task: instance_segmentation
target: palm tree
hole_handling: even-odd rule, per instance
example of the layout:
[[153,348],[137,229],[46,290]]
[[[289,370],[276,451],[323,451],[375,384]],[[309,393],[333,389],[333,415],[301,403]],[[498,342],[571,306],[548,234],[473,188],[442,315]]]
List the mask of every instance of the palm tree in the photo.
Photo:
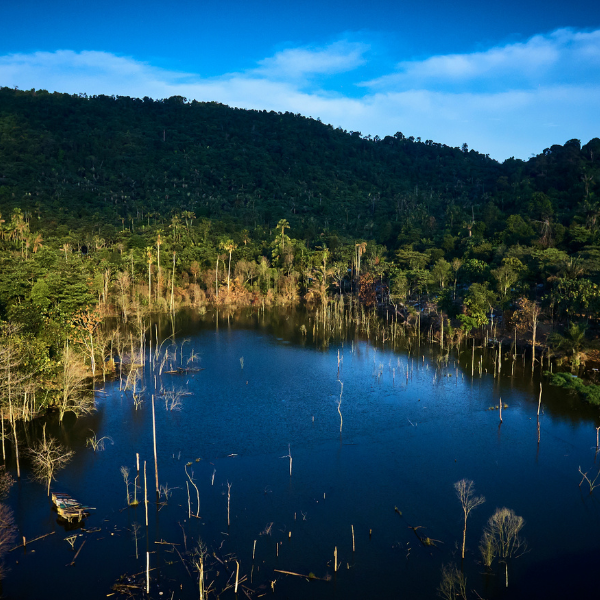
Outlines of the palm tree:
[[176,215],[172,217],[171,222],[170,228],[173,229],[173,240],[175,243],[179,241],[180,235],[178,231],[180,229],[181,225],[181,219]]
[[358,282],[360,275],[360,270],[361,256],[365,251],[367,246],[366,242],[355,243],[356,253],[356,279]]
[[571,322],[568,329],[564,335],[554,333],[549,336],[548,341],[555,350],[564,350],[567,355],[571,355],[573,363],[577,367],[580,363],[581,355],[581,351],[586,342],[585,338],[585,334],[587,327],[585,324],[578,324]]
[[281,229],[281,235],[282,249],[283,251],[284,247],[285,237],[284,232],[286,228],[289,229],[290,227],[289,223],[286,219],[282,219],[278,222],[277,227],[277,229]]
[[189,232],[189,228],[191,227],[193,220],[197,218],[196,217],[195,213],[191,211],[182,211],[181,216],[185,222],[185,227],[188,232]]
[[160,249],[162,244],[161,235],[162,230],[158,230],[158,234],[156,243],[157,249],[157,294],[160,295],[161,286],[162,282],[161,272],[160,259]]
[[68,255],[67,253],[71,251],[71,245],[68,243],[64,243],[62,247],[63,252],[64,250],[65,256],[65,261],[68,261]]
[[32,238],[32,249],[33,253],[37,253],[37,252],[43,245],[43,238],[40,232],[39,234],[35,234]]
[[232,252],[237,248],[237,244],[234,243],[232,239],[228,239],[220,243],[220,247],[225,250],[229,252],[229,261],[228,272],[227,283],[228,295],[230,288],[230,280],[231,264]]
[[458,272],[462,266],[463,263],[461,259],[457,258],[454,258],[451,265],[452,270],[453,274],[454,287],[453,298],[455,301],[456,297],[456,291],[458,275]]
[[27,235],[29,232],[29,223],[25,219],[23,215],[21,210],[17,208],[18,209],[14,209],[13,214],[11,219],[12,231],[9,237],[13,240],[19,239],[21,243],[21,254],[23,254],[23,245]]

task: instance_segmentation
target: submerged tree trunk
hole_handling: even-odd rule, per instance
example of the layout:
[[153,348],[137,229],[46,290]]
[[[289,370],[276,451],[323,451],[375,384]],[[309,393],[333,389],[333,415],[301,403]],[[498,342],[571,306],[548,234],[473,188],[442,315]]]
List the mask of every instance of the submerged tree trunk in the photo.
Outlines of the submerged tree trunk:
[[21,479],[20,478],[20,463],[19,458],[18,439],[15,424],[12,402],[9,395],[9,405],[11,425],[12,429],[15,447],[15,453],[17,473],[17,478]]
[[177,253],[173,252],[173,268],[171,282],[171,312],[175,311],[174,310],[174,290],[175,268],[175,260],[176,254]]
[[535,348],[536,342],[537,324],[537,320],[534,320],[532,326],[532,374],[533,374],[535,367]]
[[216,268],[215,275],[215,289],[216,299],[218,302],[218,271],[219,257],[217,256]]
[[231,265],[232,255],[232,251],[230,248],[229,255],[229,263],[228,267],[227,284],[227,288],[228,294],[229,296],[230,288],[230,277]]

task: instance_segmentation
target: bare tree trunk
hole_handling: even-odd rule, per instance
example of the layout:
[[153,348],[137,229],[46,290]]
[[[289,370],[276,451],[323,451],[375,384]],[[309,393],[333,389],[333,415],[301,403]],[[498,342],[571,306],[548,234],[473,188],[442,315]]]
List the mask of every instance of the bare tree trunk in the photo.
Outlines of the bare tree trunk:
[[158,477],[157,458],[156,435],[155,416],[155,412],[154,395],[152,395],[152,408],[153,430],[153,441],[154,451],[155,471],[156,491],[157,497],[157,501],[159,497],[159,482]]
[[175,311],[174,310],[174,289],[175,267],[175,260],[176,254],[177,253],[173,252],[173,266],[171,284],[171,312]]
[[469,515],[465,514],[464,519],[463,538],[462,545],[461,558],[464,559],[465,555],[466,540],[467,520],[468,516]]
[[148,526],[148,509],[147,488],[147,484],[146,465],[146,461],[144,461],[144,492],[145,502],[144,500],[145,508],[145,517],[146,529]]
[[229,254],[229,258],[228,273],[227,280],[228,294],[229,296],[230,286],[230,276],[231,266],[232,252],[230,249]]
[[216,269],[215,274],[215,279],[216,299],[218,302],[218,270],[219,258],[217,255]]
[[157,293],[157,301],[161,296],[162,273],[160,262],[160,247],[161,243],[157,243],[157,284],[156,289],[157,287],[156,295]]
[[20,463],[19,458],[18,439],[15,424],[13,410],[12,406],[12,402],[9,395],[9,405],[11,425],[12,426],[15,448],[15,453],[17,473],[17,478],[21,479],[20,478]]
[[534,319],[532,330],[532,374],[533,374],[535,367],[535,349],[536,339],[537,327],[537,323]]
[[228,489],[227,504],[227,520],[228,528],[230,525],[230,499],[231,483],[227,482]]

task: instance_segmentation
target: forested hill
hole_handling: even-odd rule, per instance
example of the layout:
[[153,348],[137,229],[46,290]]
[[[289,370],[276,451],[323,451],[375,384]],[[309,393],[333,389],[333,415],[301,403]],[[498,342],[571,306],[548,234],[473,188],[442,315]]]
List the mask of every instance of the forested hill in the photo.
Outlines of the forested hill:
[[441,245],[445,236],[475,235],[480,239],[502,238],[505,243],[530,243],[536,238],[547,238],[545,244],[571,245],[567,250],[577,251],[596,236],[596,216],[600,214],[596,192],[600,162],[600,140],[596,138],[581,148],[578,139],[552,147],[526,162],[510,158],[502,164],[466,147],[456,148],[398,133],[380,139],[338,129],[295,114],[233,109],[217,103],[186,102],[181,96],[162,100],[102,96],[90,97],[0,88],[0,211],[6,216],[19,207],[36,228],[35,221],[43,222],[46,235],[93,229],[108,240],[119,230],[159,215],[165,219],[185,211],[228,223],[232,230],[264,228],[267,233],[281,219],[288,219],[293,236],[315,241],[321,233],[375,240],[390,250],[412,244]]

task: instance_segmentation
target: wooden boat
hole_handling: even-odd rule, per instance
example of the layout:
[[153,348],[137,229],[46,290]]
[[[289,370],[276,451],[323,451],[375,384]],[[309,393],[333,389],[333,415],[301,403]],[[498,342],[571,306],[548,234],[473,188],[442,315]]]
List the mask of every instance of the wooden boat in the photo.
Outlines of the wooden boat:
[[54,492],[52,495],[52,501],[60,518],[67,520],[69,522],[78,521],[82,520],[90,515],[90,510],[94,510],[94,508],[85,506],[78,501],[67,494]]
[[82,506],[79,502],[73,499],[69,500],[63,501],[58,500],[55,504],[56,508],[61,508],[65,509],[70,508],[78,508]]
[[62,500],[71,499],[71,496],[65,493],[53,492],[51,498],[53,503],[56,504],[58,500]]
[[53,494],[52,499],[55,506],[67,507],[70,506],[79,506],[80,502],[73,498],[65,494],[56,494],[58,495]]
[[85,518],[89,517],[90,513],[83,507],[69,507],[63,508],[57,505],[57,510],[59,517],[69,522],[70,523],[74,521],[81,521]]

